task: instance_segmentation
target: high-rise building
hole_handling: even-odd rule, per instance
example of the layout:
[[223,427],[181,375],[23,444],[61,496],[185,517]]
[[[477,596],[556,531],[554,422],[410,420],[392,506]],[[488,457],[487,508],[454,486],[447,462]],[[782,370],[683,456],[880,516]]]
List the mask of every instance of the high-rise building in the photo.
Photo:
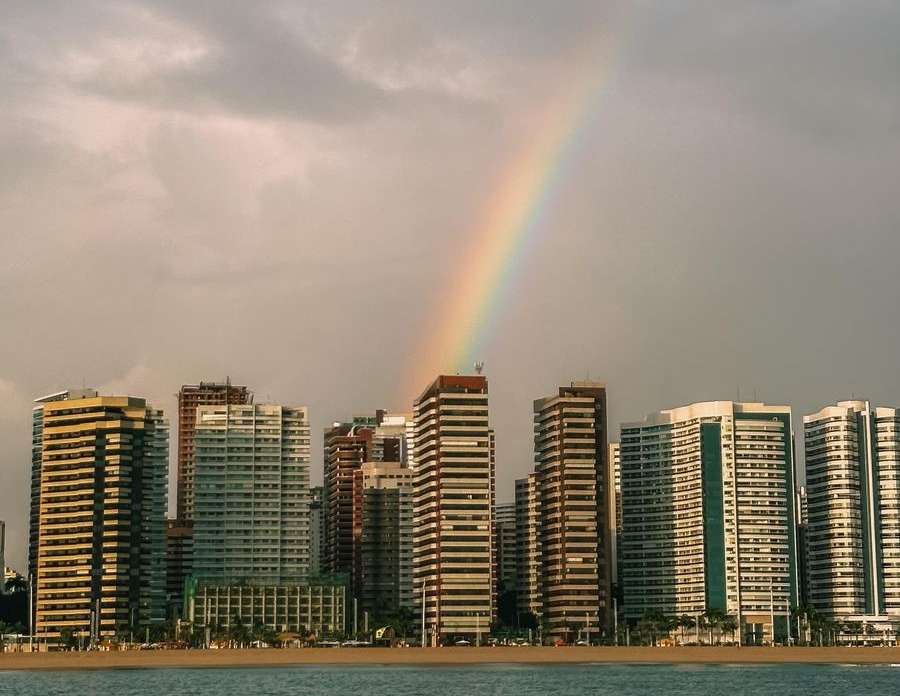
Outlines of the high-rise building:
[[115,635],[119,630],[146,626],[165,617],[165,523],[168,458],[168,424],[163,415],[140,398],[90,395],[78,399],[71,392],[66,399],[42,402],[40,418],[41,443],[37,554],[36,559],[36,634],[43,638],[57,638],[63,630],[90,632],[95,639]]
[[400,608],[412,609],[412,536],[413,530],[412,507],[412,471],[396,462],[364,463],[354,474],[354,547],[355,559],[352,585],[358,600],[358,612],[367,612],[373,619],[387,620]]
[[316,577],[322,575],[325,568],[324,560],[325,546],[325,529],[324,490],[322,486],[316,486],[310,488],[310,577]]
[[[41,468],[43,448],[43,412],[44,404],[59,401],[97,396],[97,391],[90,389],[60,391],[35,399],[32,414],[32,456],[31,469],[29,535],[28,560],[28,575],[32,578],[36,577],[37,569],[37,557],[39,534],[40,499],[41,481]],[[32,601],[37,597],[33,594]]]
[[798,578],[792,421],[790,407],[723,401],[695,404],[652,414],[642,422],[622,424],[620,446],[623,528],[620,576],[624,587],[625,615],[629,621],[637,621],[649,610],[669,616],[694,615],[717,609],[735,617],[745,643],[787,639],[790,608],[798,604]]
[[484,376],[439,376],[414,403],[415,433],[413,579],[418,612],[425,605],[425,640],[434,643],[445,642],[456,635],[478,640],[487,631],[495,618],[495,562],[493,545],[494,467],[494,436],[488,418],[488,382]]
[[194,517],[195,473],[195,454],[194,433],[198,406],[246,405],[253,403],[253,395],[246,386],[231,385],[229,378],[225,383],[203,382],[193,385],[183,385],[178,394],[178,422],[177,481],[176,496],[177,500],[176,517],[183,522],[190,522]]
[[409,414],[393,413],[378,409],[373,416],[355,416],[351,422],[336,422],[324,432],[324,445],[325,565],[330,573],[352,577],[356,555],[354,544],[354,508],[353,485],[355,474],[365,462],[379,463],[394,462],[407,467],[412,449],[410,424],[412,419]]
[[806,457],[807,524],[806,530],[808,601],[815,609],[831,618],[841,620],[869,617],[900,616],[900,411],[892,408],[874,408],[866,401],[843,401],[804,418]]
[[573,639],[577,633],[596,631],[607,626],[611,601],[610,535],[607,508],[608,499],[607,484],[607,414],[605,385],[592,382],[574,382],[570,386],[560,387],[558,394],[534,401],[534,450],[541,502],[541,565],[544,616],[549,635]]
[[306,580],[310,566],[310,534],[309,489],[310,433],[307,408],[268,404],[198,406],[195,428],[194,549],[193,574],[204,581],[228,582],[244,579],[260,583],[301,582]]
[[525,478],[515,481],[516,513],[517,607],[520,617],[530,614],[536,617],[542,614],[541,553],[540,522],[541,518],[540,501],[540,488],[537,473],[531,473]]
[[166,529],[166,580],[167,614],[168,618],[183,618],[184,588],[186,579],[193,574],[192,562],[193,558],[193,532],[192,523],[169,518]]
[[495,507],[494,523],[497,577],[501,591],[508,592],[515,592],[517,588],[516,511],[515,503],[500,503]]
[[611,581],[614,586],[619,586],[618,569],[622,527],[621,482],[621,469],[619,456],[620,448],[619,443],[610,443],[608,447],[608,475],[607,480],[612,483],[608,487],[607,508],[609,520],[611,547],[610,551],[611,569]]
[[375,417],[356,417],[349,423],[336,422],[324,432],[324,457],[325,554],[326,566],[329,574],[351,576],[354,562],[353,535],[353,483],[355,473],[363,463],[372,460],[373,436],[377,424]]

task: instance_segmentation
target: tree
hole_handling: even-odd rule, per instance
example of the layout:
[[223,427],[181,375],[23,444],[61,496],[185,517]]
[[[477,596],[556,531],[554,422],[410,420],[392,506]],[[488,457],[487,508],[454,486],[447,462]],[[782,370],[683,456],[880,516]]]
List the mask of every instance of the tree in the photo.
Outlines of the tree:
[[25,579],[19,575],[15,575],[5,582],[6,591],[8,594],[27,593],[28,589],[28,585]]
[[70,628],[66,627],[60,631],[59,643],[66,649],[69,650],[73,649],[76,645],[77,641],[74,631]]
[[229,640],[233,643],[235,647],[241,647],[250,641],[250,631],[239,616],[233,620],[233,621],[228,628],[227,633],[228,640]]
[[737,618],[733,615],[726,615],[721,619],[720,626],[722,631],[730,634],[732,642],[733,644],[735,640],[735,633],[738,627],[738,623]]
[[696,622],[695,618],[687,614],[683,614],[676,619],[677,626],[681,631],[681,643],[685,644],[685,631],[694,629],[696,626]]
[[714,631],[720,629],[725,616],[724,612],[720,609],[716,608],[710,608],[704,612],[701,618],[703,619],[708,631],[710,644],[712,644]]

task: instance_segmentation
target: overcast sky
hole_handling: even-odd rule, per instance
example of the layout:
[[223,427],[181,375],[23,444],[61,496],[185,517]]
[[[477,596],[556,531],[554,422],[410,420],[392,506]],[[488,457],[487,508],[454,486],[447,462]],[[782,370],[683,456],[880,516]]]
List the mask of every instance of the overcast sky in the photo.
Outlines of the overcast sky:
[[321,430],[326,423],[382,407],[407,410],[413,395],[401,393],[411,373],[455,369],[420,353],[424,334],[472,260],[471,234],[491,193],[539,132],[544,114],[567,84],[603,73],[602,87],[530,246],[513,267],[511,282],[480,348],[490,381],[492,421],[497,431],[498,499],[512,500],[512,482],[531,468],[531,402],[570,380],[589,376],[609,383],[611,428],[657,409],[694,401],[737,397],[792,404],[796,417],[852,395],[900,406],[900,4],[894,2],[610,3],[543,0],[269,3],[0,0],[0,518],[7,520],[10,561],[25,564],[31,399],[73,385],[148,397],[171,413],[179,384],[225,378],[253,387],[258,399],[309,405],[313,424],[313,481],[321,481]]

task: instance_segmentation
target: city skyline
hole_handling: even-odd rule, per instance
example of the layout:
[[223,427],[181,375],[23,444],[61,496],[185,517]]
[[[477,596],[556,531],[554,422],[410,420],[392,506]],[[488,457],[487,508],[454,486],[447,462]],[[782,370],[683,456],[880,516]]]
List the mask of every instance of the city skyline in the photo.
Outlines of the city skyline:
[[122,6],[93,1],[78,9],[39,2],[11,3],[0,33],[0,322],[6,339],[0,348],[0,516],[7,524],[7,558],[20,571],[26,562],[31,411],[35,397],[81,386],[148,399],[175,423],[178,386],[228,377],[253,389],[258,401],[306,405],[310,410],[312,481],[321,482],[322,430],[333,421],[382,408],[405,413],[429,376],[469,371],[480,360],[491,383],[498,501],[513,500],[513,483],[532,468],[532,400],[556,386],[589,377],[608,384],[610,431],[663,407],[724,398],[791,404],[796,418],[852,397],[896,407],[900,376],[893,368],[900,342],[894,262],[900,249],[895,183],[900,177],[895,39],[899,8],[794,2],[789,7],[572,3],[497,3],[488,8],[423,1],[394,9],[339,3],[300,12],[290,2],[203,10],[199,4],[155,0]]

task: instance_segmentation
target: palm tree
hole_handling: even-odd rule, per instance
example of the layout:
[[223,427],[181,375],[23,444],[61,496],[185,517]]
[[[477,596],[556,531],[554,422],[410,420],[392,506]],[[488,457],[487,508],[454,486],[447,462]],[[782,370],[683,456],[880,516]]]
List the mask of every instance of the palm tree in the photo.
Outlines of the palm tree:
[[723,610],[716,608],[710,608],[705,611],[702,616],[707,628],[709,637],[709,643],[712,644],[713,640],[713,630],[719,628],[725,616]]
[[722,631],[730,633],[732,643],[734,643],[735,633],[738,627],[738,621],[734,615],[725,615],[721,620],[720,626]]
[[27,592],[28,588],[28,584],[23,576],[15,575],[6,581],[5,585],[7,594],[15,594],[21,592]]
[[681,630],[681,643],[685,644],[685,630],[690,630],[696,628],[696,620],[691,615],[684,614],[676,619],[677,625]]

